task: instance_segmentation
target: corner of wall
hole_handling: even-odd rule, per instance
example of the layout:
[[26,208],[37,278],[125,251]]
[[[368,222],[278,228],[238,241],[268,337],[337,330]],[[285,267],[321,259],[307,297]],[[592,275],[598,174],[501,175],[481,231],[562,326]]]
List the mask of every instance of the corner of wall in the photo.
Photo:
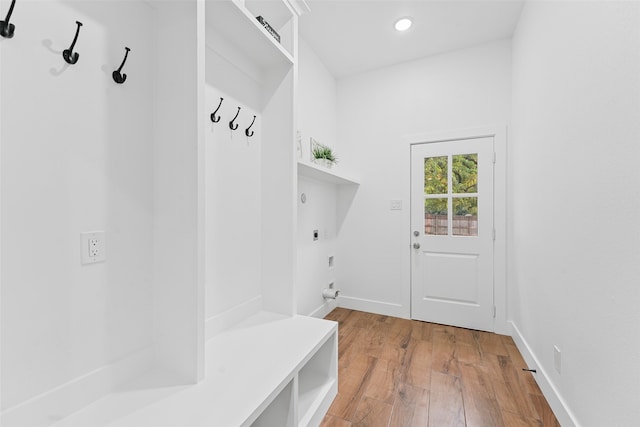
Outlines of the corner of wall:
[[579,427],[580,425],[548,375],[542,364],[541,364],[514,321],[508,321],[511,331],[511,335],[516,345],[526,362],[528,367],[537,371],[533,376],[536,381],[558,420],[563,427]]

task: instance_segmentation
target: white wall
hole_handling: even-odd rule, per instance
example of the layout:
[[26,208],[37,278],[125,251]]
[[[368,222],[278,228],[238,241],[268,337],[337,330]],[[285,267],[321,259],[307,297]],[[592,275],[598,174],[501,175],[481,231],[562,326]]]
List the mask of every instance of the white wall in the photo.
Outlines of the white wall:
[[[329,282],[335,282],[336,288],[340,288],[340,281],[336,274],[336,268],[329,268],[328,257],[334,255],[334,263],[338,262],[335,252],[338,237],[336,233],[336,195],[337,191],[334,185],[305,178],[298,177],[298,192],[299,196],[304,193],[307,201],[303,204],[298,196],[297,270],[296,292],[297,296],[297,310],[299,314],[322,316],[332,308],[331,301],[325,301],[322,295],[322,290],[328,287]],[[313,230],[319,230],[319,240],[313,241]]]
[[[112,363],[150,345],[152,338],[153,211],[152,116],[152,50],[150,8],[144,3],[76,2],[18,2],[12,20],[17,25],[14,39],[2,39],[2,269],[2,404],[3,410]],[[106,233],[107,262],[89,265],[80,264],[80,232],[104,229]],[[60,52],[68,48],[75,33],[76,19],[84,23],[75,50],[81,54],[77,65],[67,65]],[[126,45],[132,49],[123,71],[129,75],[125,85],[114,84],[110,73],[120,65]]]
[[[336,269],[330,269],[328,265],[328,256],[335,255],[337,238],[336,221],[336,204],[337,190],[335,185],[298,177],[297,273],[296,287],[297,303],[297,312],[306,315],[312,314],[322,317],[330,308],[332,303],[326,303],[321,293],[330,281],[335,281],[336,287],[340,288],[340,282],[336,276]],[[340,158],[340,152],[337,142],[337,100],[336,81],[307,43],[300,39],[299,50],[299,94],[298,127],[302,141],[302,160],[309,161],[310,154],[309,138],[312,137],[321,143],[333,147]],[[319,241],[313,241],[313,230],[319,230]],[[307,202],[303,204],[300,200],[302,192],[307,196]],[[335,263],[341,262],[335,257]]]
[[304,40],[300,37],[298,63],[299,68],[298,85],[299,90],[298,101],[298,129],[301,133],[302,143],[302,159],[309,162],[310,151],[309,142],[311,137],[323,144],[332,147],[340,156],[337,134],[337,87],[335,79],[313,50]]
[[[221,97],[225,98],[217,114],[222,118],[218,123],[208,122],[206,152],[206,297],[206,316],[210,323],[225,313],[246,305],[260,306],[261,286],[261,154],[261,115],[245,102],[237,99],[218,87],[225,77],[234,73],[215,51],[207,47],[207,64],[206,104],[209,115],[217,108]],[[244,132],[251,122],[254,114],[258,116],[252,130],[255,135],[248,139]],[[242,108],[236,122],[239,128],[233,132],[228,125],[237,112],[237,106]],[[251,88],[253,82],[245,77],[241,86]],[[237,73],[235,79],[243,79],[242,73]],[[259,93],[255,87],[253,93]]]
[[[640,5],[636,2],[529,2],[525,7],[513,41],[513,129],[509,159],[510,212],[508,254],[509,312],[520,339],[528,344],[543,376],[555,389],[573,417],[561,415],[563,425],[603,426],[608,425],[629,426],[638,424],[640,395],[640,290],[640,229],[637,224],[640,207],[640,144]],[[554,370],[553,345],[562,351],[562,374]],[[551,404],[559,408],[559,399],[550,399]]]
[[[341,305],[401,317],[409,317],[410,295],[409,153],[406,137],[411,135],[470,128],[507,123],[510,109],[511,46],[509,41],[499,41],[485,45],[422,59],[343,79],[338,81],[338,133],[342,158],[360,176],[361,183],[340,231],[340,240],[337,253],[342,290]],[[390,211],[391,199],[402,200],[403,211]]]

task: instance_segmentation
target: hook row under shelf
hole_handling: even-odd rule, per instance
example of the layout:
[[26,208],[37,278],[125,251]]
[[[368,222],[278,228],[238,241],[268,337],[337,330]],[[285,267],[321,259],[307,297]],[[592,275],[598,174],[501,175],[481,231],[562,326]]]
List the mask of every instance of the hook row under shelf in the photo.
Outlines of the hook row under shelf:
[[[218,123],[221,119],[221,115],[217,114],[223,102],[224,98],[220,96],[220,100],[218,105],[214,112],[210,116],[210,118],[213,123]],[[237,130],[240,125],[235,122],[239,115],[242,107],[237,107],[237,111],[234,117],[229,123],[229,128],[232,130]],[[252,137],[255,132],[251,130],[251,129],[254,124],[256,119],[256,115],[254,115],[251,123],[245,130],[245,135],[248,137]]]

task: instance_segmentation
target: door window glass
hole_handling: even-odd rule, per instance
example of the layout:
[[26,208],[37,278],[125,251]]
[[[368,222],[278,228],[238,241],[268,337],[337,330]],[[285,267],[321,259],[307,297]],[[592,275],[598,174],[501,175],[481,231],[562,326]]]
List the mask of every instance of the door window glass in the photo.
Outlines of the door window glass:
[[448,194],[448,156],[443,156],[441,157],[435,157],[425,158],[424,163],[425,176],[424,185],[424,190],[425,194]]
[[427,198],[425,201],[425,235],[448,235],[448,198]]
[[478,236],[478,197],[454,197],[452,205],[453,211],[453,215],[452,234],[455,236]]
[[473,153],[424,158],[424,165],[425,229],[425,235],[478,236],[478,153]]
[[478,172],[478,153],[471,153],[473,154],[452,155],[452,173],[453,193],[477,193],[478,183],[477,184]]

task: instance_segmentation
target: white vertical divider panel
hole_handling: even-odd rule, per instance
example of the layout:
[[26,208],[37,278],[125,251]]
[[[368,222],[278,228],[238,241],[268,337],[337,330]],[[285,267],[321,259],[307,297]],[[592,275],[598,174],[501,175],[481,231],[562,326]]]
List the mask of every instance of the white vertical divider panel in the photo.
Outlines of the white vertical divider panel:
[[264,309],[286,315],[296,315],[296,305],[295,284],[297,257],[296,253],[297,213],[296,195],[297,187],[297,156],[294,142],[297,116],[296,100],[298,73],[297,57],[298,53],[298,15],[291,9],[289,3],[284,3],[291,13],[291,18],[282,30],[290,34],[288,47],[294,62],[278,85],[277,80],[282,73],[275,69],[267,76],[268,86],[277,88],[265,106],[263,114],[264,145],[262,152],[262,206],[263,235],[262,244],[263,259],[262,272],[262,297]]
[[206,83],[206,72],[205,68],[206,58],[206,33],[205,0],[196,0],[196,32],[196,79],[197,112],[196,123],[198,152],[197,157],[197,183],[198,187],[197,194],[198,201],[197,210],[197,271],[196,302],[197,306],[196,335],[197,352],[196,357],[196,372],[197,380],[201,381],[205,375],[205,301],[205,279],[206,253],[205,249],[206,243],[206,188],[205,157],[206,142],[205,127],[207,122],[205,89]]
[[[296,169],[294,145],[294,110],[293,106],[294,92],[295,69],[291,67],[279,83],[273,83],[277,88],[266,104],[263,112],[262,183],[262,290],[263,309],[286,315],[295,315],[294,281],[296,256],[295,251],[296,208],[295,201]],[[281,74],[274,72],[268,76],[270,81],[277,80]]]
[[[2,183],[2,171],[1,167],[2,163],[2,118],[2,104],[0,101],[0,242],[4,241],[2,239],[3,230],[2,227],[2,199],[1,195]],[[2,377],[2,338],[1,327],[0,329],[0,409],[2,406]],[[2,291],[2,244],[0,243],[0,320],[2,317]],[[0,43],[0,96],[2,93],[2,46]],[[0,415],[0,427],[2,426],[2,418]]]
[[202,81],[202,36],[202,20],[201,1],[157,1],[155,36],[156,43],[154,138],[154,337],[158,367],[188,383],[195,382],[204,375],[203,363],[204,319],[203,276],[201,258],[202,236],[200,232],[202,203],[199,199],[202,181],[199,153],[203,145],[202,124],[197,122],[202,110],[202,94],[204,87]]

